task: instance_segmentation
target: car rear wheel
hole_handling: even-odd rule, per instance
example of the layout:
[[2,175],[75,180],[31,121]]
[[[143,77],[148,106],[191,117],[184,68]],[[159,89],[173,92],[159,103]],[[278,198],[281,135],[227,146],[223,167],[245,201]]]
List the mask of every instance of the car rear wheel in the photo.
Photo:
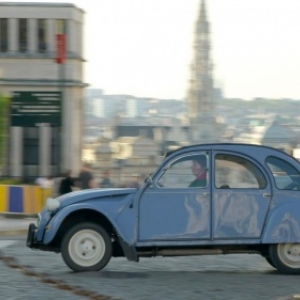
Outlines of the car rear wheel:
[[73,270],[77,272],[88,271],[98,271],[104,268],[110,260],[112,253],[112,245],[111,240],[107,232],[99,225],[92,223],[83,223],[76,225],[69,230],[63,238],[61,246],[61,251],[63,259],[68,266]]
[[300,274],[300,243],[296,244],[297,243],[285,243],[287,244],[282,244],[270,245],[269,253],[269,257],[274,266],[281,272],[283,273],[292,274]]

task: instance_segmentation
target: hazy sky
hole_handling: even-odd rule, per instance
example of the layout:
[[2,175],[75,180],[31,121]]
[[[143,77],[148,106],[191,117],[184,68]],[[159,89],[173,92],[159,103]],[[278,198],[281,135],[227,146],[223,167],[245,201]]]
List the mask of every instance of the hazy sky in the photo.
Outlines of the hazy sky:
[[[148,97],[183,99],[188,89],[189,67],[192,60],[192,46],[194,38],[195,23],[199,12],[200,0],[75,0],[72,2],[86,11],[85,47],[86,67],[85,79],[93,87],[102,88],[107,94],[120,93]],[[239,97],[247,99],[259,97],[300,99],[300,0],[206,0],[211,30],[212,54],[214,69],[215,85],[222,88],[226,97]]]

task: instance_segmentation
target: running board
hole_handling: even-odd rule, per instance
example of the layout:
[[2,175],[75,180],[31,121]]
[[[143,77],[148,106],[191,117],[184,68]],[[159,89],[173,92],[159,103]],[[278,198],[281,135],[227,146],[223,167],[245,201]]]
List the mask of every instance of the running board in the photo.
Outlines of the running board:
[[244,253],[253,254],[257,254],[261,253],[257,250],[245,249],[241,250],[231,249],[233,250],[223,249],[152,249],[154,250],[139,251],[137,252],[139,257],[143,257],[162,256],[188,256],[209,255],[230,254],[246,254]]

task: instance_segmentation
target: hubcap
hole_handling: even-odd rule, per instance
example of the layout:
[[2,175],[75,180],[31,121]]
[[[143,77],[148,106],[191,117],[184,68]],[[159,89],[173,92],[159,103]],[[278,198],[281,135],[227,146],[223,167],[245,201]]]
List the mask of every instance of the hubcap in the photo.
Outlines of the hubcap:
[[279,244],[278,247],[278,254],[281,261],[283,263],[287,266],[291,268],[300,268],[300,244]]
[[89,229],[79,231],[74,234],[70,240],[68,248],[69,254],[72,260],[77,264],[84,267],[89,267],[94,265],[100,262],[103,257],[105,253],[105,242],[102,236],[97,232],[93,230]]

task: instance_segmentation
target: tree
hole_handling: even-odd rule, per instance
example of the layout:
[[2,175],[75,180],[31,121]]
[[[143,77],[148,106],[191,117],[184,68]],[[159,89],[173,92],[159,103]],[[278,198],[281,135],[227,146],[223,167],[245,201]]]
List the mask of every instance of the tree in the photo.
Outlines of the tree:
[[4,163],[6,158],[6,152],[8,141],[9,120],[9,115],[10,99],[0,94],[0,168],[2,169]]

